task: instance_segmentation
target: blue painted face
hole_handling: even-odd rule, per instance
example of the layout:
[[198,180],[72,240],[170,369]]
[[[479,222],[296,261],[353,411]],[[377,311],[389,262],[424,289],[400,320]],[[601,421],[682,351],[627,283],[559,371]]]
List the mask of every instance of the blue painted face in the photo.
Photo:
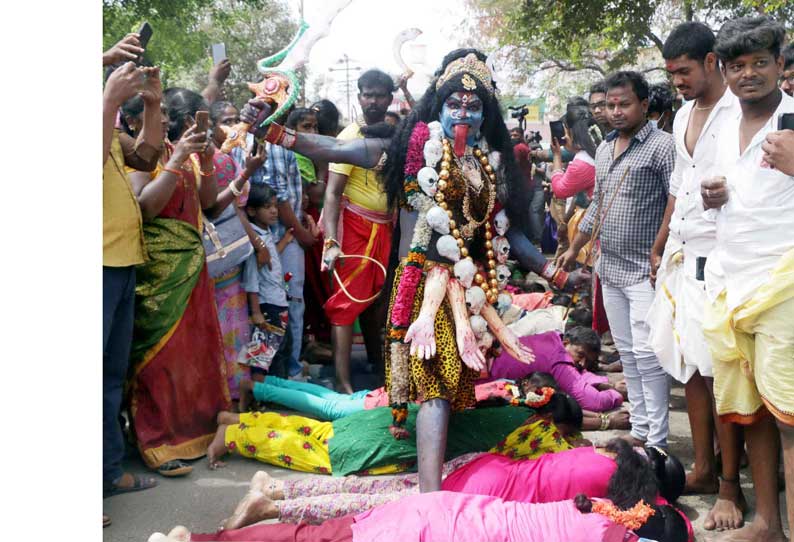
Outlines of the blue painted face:
[[469,146],[473,146],[479,136],[479,132],[483,121],[483,104],[479,96],[472,92],[453,92],[444,102],[440,115],[440,120],[444,132],[447,138],[455,139],[454,126],[458,124],[465,124],[469,126],[466,142]]

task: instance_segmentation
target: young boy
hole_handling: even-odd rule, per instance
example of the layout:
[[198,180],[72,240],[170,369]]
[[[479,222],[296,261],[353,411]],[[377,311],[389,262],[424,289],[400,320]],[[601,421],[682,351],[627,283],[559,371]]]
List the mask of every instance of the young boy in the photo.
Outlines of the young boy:
[[294,238],[289,229],[277,244],[269,228],[278,222],[278,210],[275,191],[267,185],[255,184],[251,188],[245,208],[249,220],[270,254],[270,263],[259,267],[253,253],[246,262],[243,273],[243,286],[247,294],[252,324],[266,334],[265,344],[272,348],[271,359],[252,361],[251,370],[252,379],[261,382],[268,373],[286,377],[286,363],[280,354],[288,351],[289,347],[288,320],[288,306],[287,288],[279,255],[287,244]]

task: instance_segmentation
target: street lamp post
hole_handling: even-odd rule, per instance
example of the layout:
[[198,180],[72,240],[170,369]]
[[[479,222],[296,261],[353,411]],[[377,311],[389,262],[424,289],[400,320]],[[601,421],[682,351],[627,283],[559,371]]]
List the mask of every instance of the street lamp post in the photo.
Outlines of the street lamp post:
[[345,90],[348,118],[352,120],[352,113],[350,101],[350,70],[360,70],[361,68],[356,66],[350,67],[350,57],[345,53],[342,58],[336,62],[339,64],[344,63],[344,67],[336,68],[328,68],[329,72],[340,71],[345,71]]

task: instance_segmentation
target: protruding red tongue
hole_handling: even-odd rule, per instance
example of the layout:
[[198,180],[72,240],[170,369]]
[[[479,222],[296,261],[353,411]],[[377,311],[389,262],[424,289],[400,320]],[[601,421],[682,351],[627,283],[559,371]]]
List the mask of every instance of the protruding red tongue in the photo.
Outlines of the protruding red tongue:
[[454,125],[454,151],[457,157],[459,158],[463,156],[465,152],[466,145],[469,128],[469,125],[461,123]]

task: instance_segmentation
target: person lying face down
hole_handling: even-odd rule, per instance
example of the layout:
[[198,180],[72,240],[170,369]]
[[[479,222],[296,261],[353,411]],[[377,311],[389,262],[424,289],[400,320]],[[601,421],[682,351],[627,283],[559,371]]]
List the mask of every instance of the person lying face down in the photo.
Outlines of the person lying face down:
[[[494,474],[504,477],[515,476],[494,470],[479,476],[488,489],[507,488],[505,497],[483,494],[466,493],[445,491],[407,496],[356,515],[349,515],[328,520],[319,525],[281,523],[243,527],[245,523],[266,519],[258,512],[268,508],[267,487],[263,485],[252,490],[235,511],[235,516],[245,519],[234,524],[235,528],[212,534],[190,534],[190,541],[215,540],[279,541],[296,540],[360,541],[395,539],[441,541],[505,540],[519,542],[579,542],[637,540],[639,536],[671,542],[684,542],[690,539],[687,523],[677,510],[667,504],[656,504],[659,485],[647,460],[633,450],[625,441],[614,439],[602,453],[605,461],[614,461],[614,473],[598,487],[586,488],[592,493],[599,493],[607,499],[588,497],[583,493],[556,502],[534,503],[511,500],[522,484],[495,484],[488,480]],[[186,540],[187,529],[173,530],[170,537],[152,535],[151,541],[167,541]],[[482,466],[470,463],[471,483]],[[572,486],[555,492],[554,498],[579,488]],[[549,471],[565,478],[565,472]],[[453,473],[448,479],[459,480]]]

